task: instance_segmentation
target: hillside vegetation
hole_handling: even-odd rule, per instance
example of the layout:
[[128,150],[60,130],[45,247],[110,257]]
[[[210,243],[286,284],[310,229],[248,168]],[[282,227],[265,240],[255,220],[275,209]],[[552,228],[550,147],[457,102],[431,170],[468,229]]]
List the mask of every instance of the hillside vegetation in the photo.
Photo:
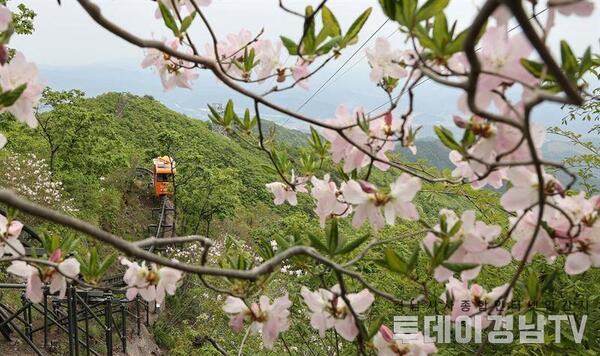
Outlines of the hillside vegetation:
[[[152,222],[151,208],[157,205],[147,187],[147,178],[136,176],[135,167],[150,168],[151,158],[161,155],[172,155],[177,161],[177,235],[204,234],[215,240],[218,246],[208,262],[227,266],[242,261],[250,265],[268,257],[268,246],[281,246],[287,243],[308,243],[309,232],[320,238],[325,236],[315,217],[310,199],[306,194],[299,195],[299,207],[275,206],[264,184],[276,180],[274,173],[266,168],[271,161],[248,140],[237,137],[228,137],[211,129],[211,124],[172,111],[150,97],[141,97],[125,93],[109,93],[87,99],[76,93],[47,93],[44,109],[38,113],[42,124],[34,131],[5,116],[0,119],[0,129],[8,138],[7,150],[0,151],[0,185],[16,190],[33,201],[66,211],[127,239],[135,240],[147,237],[147,225]],[[167,300],[166,307],[153,328],[156,340],[173,355],[200,355],[216,353],[211,342],[217,342],[232,354],[244,335],[232,333],[227,319],[220,311],[226,295],[207,289],[196,276],[186,276],[176,296]],[[302,284],[314,289],[322,284],[334,285],[336,279],[324,277],[321,270],[309,269],[303,258],[296,258],[256,286],[258,294],[269,283],[269,292],[279,296],[287,290],[294,297],[292,310],[293,328],[284,334],[272,353],[332,354],[336,344],[331,335],[321,341],[310,326],[297,292]],[[425,222],[436,224],[439,209],[476,210],[482,220],[507,226],[508,221],[504,212],[497,208],[497,194],[488,190],[474,191],[464,185],[441,192],[442,185],[426,184],[415,200]],[[377,283],[377,287],[400,298],[409,298],[420,293],[420,283],[426,281],[425,275],[416,275],[412,280],[403,275],[388,273],[372,258],[359,261],[355,268]],[[562,281],[563,289],[555,298],[565,301],[582,291],[596,296],[600,292],[595,269],[582,276]],[[303,133],[276,127],[275,145],[287,149],[290,160],[297,162],[306,147],[302,146]],[[407,311],[381,300],[366,316],[370,324],[382,318],[391,326],[394,316]],[[423,229],[417,222],[386,227],[378,235],[379,239],[395,238]],[[513,268],[502,271],[484,268],[479,280],[482,285],[491,287],[506,279]],[[425,142],[418,146],[421,153],[439,160],[428,162],[440,168],[446,168],[447,155]],[[401,255],[407,257],[417,248],[422,236],[416,235],[399,241],[392,246]],[[369,234],[367,226],[355,231],[344,219],[340,224],[340,236],[347,242]],[[197,250],[193,247],[166,252],[167,256],[190,261],[198,260]],[[475,346],[439,345],[444,354],[461,354],[473,352]],[[374,172],[374,182],[383,185],[393,181],[398,173]],[[264,352],[257,338],[249,338],[244,348],[246,353]],[[529,272],[532,276],[550,274],[556,266],[540,263],[537,270]],[[242,288],[238,283],[214,278],[209,282],[222,288]],[[21,217],[40,230],[57,231],[55,227],[40,221]],[[436,301],[444,285],[427,282],[431,288],[430,301]],[[227,251],[238,257],[237,261],[222,258],[219,251]],[[346,344],[341,354],[354,354],[353,345]],[[418,314],[435,314],[432,308],[420,308]],[[356,290],[359,286],[348,280],[348,288]],[[20,189],[39,185],[39,191]],[[332,162],[324,162],[330,171],[334,171]],[[436,171],[422,163],[418,163],[425,170]],[[80,235],[85,244],[95,243]],[[289,284],[290,277],[300,283]],[[375,257],[384,253],[375,249]],[[588,323],[598,323],[597,318]]]

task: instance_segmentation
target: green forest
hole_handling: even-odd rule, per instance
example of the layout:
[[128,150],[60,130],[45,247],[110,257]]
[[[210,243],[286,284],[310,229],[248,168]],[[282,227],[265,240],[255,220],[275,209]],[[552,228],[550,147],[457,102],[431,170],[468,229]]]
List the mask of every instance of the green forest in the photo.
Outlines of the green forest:
[[[8,138],[6,149],[0,152],[0,174],[3,184],[36,203],[54,207],[131,241],[149,238],[147,226],[153,222],[151,210],[160,203],[154,198],[147,179],[136,175],[136,167],[151,168],[152,158],[163,155],[173,156],[177,163],[176,198],[176,235],[202,234],[217,243],[209,257],[210,263],[244,269],[273,256],[278,249],[293,245],[323,246],[332,233],[333,227],[320,228],[308,197],[300,196],[298,206],[275,206],[265,184],[277,179],[266,153],[258,149],[253,128],[246,137],[216,129],[214,124],[174,112],[149,96],[141,97],[126,93],[107,93],[90,99],[79,90],[61,91],[46,90],[37,114],[40,125],[34,130],[5,115],[0,119],[0,129]],[[217,289],[263,291],[276,296],[288,291],[297,297],[300,284],[312,287],[334,284],[336,280],[321,267],[314,268],[304,257],[295,257],[255,284],[238,280],[186,275],[176,295],[168,299],[151,330],[158,345],[174,355],[219,354],[210,342],[214,341],[230,352],[236,352],[243,335],[233,332],[221,310],[225,296]],[[416,261],[410,270],[395,270],[383,261],[390,258],[386,249],[374,246],[368,258],[357,261],[355,268],[384,291],[403,300],[420,294],[424,283],[429,294],[410,311],[424,315],[447,308],[438,298],[444,291],[443,285],[428,278],[427,264],[419,245],[423,224],[436,225],[440,208],[476,211],[480,220],[507,226],[507,214],[498,207],[499,194],[490,190],[474,190],[467,186],[448,187],[440,184],[425,184],[415,200],[423,222],[407,222],[383,229],[378,236],[379,241],[395,240],[390,244],[401,261]],[[569,278],[560,273],[563,263],[560,259],[549,265],[539,257],[526,270],[524,281],[516,290],[512,311],[529,314],[536,310],[550,313],[555,308],[578,315],[585,311],[589,316],[583,343],[566,342],[555,344],[494,346],[493,351],[521,355],[573,352],[577,350],[600,350],[596,331],[600,324],[597,305],[600,294],[599,271],[593,269],[582,275]],[[271,354],[355,354],[353,345],[338,343],[330,334],[324,339],[318,338],[308,324],[307,314],[298,309],[292,309],[293,326],[276,345]],[[334,164],[326,159],[321,163],[310,143],[315,141],[310,135],[269,124],[267,144],[286,154],[285,161],[319,172],[334,171]],[[109,256],[115,251],[87,237],[23,214],[20,219],[46,235],[71,236],[79,240],[76,250],[78,259],[85,259],[91,249],[97,249],[101,259]],[[340,220],[334,230],[340,246],[349,245],[350,256],[331,255],[332,260],[347,261],[364,246],[371,232],[368,228],[352,229],[348,221]],[[377,329],[382,322],[392,324],[394,315],[404,312],[397,306],[382,299],[365,315],[365,325]],[[484,267],[479,279],[481,286],[496,286],[514,271],[513,266],[501,270]],[[199,245],[164,251],[165,256],[191,262],[198,259]],[[457,355],[474,352],[477,345],[439,344],[442,354]],[[399,173],[375,171],[372,180],[382,185],[393,181]],[[259,339],[249,338],[245,343],[245,352],[265,352]],[[438,171],[423,160],[413,163],[431,172]],[[583,296],[589,304],[571,302]],[[546,330],[546,338],[554,338],[553,330]],[[294,305],[303,302],[292,297]],[[353,289],[356,282],[352,281],[347,287]],[[438,172],[449,177],[450,171]],[[206,288],[205,281],[215,288]],[[396,159],[403,160],[401,152]]]

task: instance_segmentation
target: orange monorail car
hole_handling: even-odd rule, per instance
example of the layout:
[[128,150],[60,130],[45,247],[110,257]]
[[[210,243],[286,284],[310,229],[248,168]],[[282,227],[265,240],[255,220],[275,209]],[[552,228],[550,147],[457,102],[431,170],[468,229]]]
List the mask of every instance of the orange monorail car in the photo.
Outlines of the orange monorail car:
[[176,172],[175,165],[175,161],[171,157],[167,156],[161,156],[153,159],[153,180],[155,191],[155,196],[158,198],[165,196],[173,195],[174,191],[173,185]]

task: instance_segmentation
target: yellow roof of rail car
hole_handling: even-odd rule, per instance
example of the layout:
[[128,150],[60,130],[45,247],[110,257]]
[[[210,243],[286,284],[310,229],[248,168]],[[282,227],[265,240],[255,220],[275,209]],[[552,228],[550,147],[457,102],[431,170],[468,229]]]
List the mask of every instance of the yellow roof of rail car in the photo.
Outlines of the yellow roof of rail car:
[[162,156],[160,157],[154,158],[153,161],[155,167],[155,171],[158,173],[165,173],[169,174],[171,173],[175,174],[176,173],[175,166],[175,162],[171,157],[167,156]]

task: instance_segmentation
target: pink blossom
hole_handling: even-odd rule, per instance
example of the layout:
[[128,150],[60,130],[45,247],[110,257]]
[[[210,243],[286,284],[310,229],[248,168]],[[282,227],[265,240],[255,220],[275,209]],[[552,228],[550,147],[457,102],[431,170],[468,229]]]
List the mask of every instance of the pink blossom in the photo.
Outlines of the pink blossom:
[[[469,280],[475,278],[479,273],[482,265],[486,264],[501,267],[510,263],[511,259],[510,253],[504,249],[499,247],[491,247],[500,234],[501,230],[500,226],[496,225],[488,225],[481,221],[476,220],[475,211],[469,210],[462,213],[460,220],[452,210],[442,209],[439,215],[444,215],[448,228],[452,229],[457,223],[461,223],[460,228],[454,235],[450,237],[451,241],[462,241],[462,243],[448,259],[447,262],[456,263],[472,263],[480,265],[461,273],[462,280]],[[434,272],[435,278],[439,281],[443,281],[447,280],[453,276],[453,272],[443,266],[437,266]],[[424,247],[430,251],[434,251],[434,246],[438,243],[439,239],[436,235],[430,232],[426,236],[423,242]],[[438,232],[442,232],[439,224],[433,228]]]
[[[496,27],[488,27],[480,42],[481,44],[481,49],[478,53],[479,60],[483,69],[500,74],[511,79],[503,78],[487,74],[481,74],[478,80],[475,100],[478,107],[482,109],[487,109],[493,101],[498,108],[502,108],[502,102],[501,97],[491,91],[505,83],[512,84],[512,80],[518,80],[530,84],[534,84],[536,80],[530,73],[525,70],[520,63],[521,58],[526,58],[532,53],[533,49],[531,45],[523,33],[519,33],[509,37],[506,26],[498,26]],[[467,106],[466,97],[464,93],[459,103],[459,108],[466,113],[470,111]],[[462,63],[465,68],[470,67],[464,55],[457,57]]]
[[297,205],[297,198],[296,193],[299,192],[306,193],[305,182],[306,184],[307,177],[296,177],[292,171],[292,178],[290,183],[294,186],[293,187],[288,185],[287,183],[279,182],[274,182],[266,184],[266,188],[272,192],[275,196],[274,203],[276,205],[281,205],[287,200],[289,204],[293,206]]
[[23,255],[25,254],[25,250],[22,244],[18,238],[24,225],[20,222],[15,220],[10,221],[10,226],[6,217],[0,214],[0,258],[6,254],[14,256]]
[[437,348],[434,343],[426,342],[423,336],[420,332],[416,334],[394,334],[386,325],[382,325],[373,339],[373,344],[376,350],[378,356],[396,356],[400,355],[409,356],[424,356],[436,353],[437,352]]
[[35,64],[27,62],[24,56],[21,52],[17,52],[9,63],[0,66],[0,86],[3,91],[13,90],[25,83],[26,88],[13,105],[2,109],[2,111],[7,111],[14,115],[18,120],[26,123],[31,127],[37,127],[34,108],[38,104],[45,86],[38,78],[38,70]]
[[254,44],[254,48],[256,52],[255,56],[258,63],[255,68],[255,72],[258,79],[265,78],[273,74],[274,70],[278,68],[281,64],[280,60],[280,56],[282,45],[279,41],[275,46],[271,41],[267,40],[259,40]]
[[315,199],[317,201],[315,211],[319,217],[321,228],[325,227],[326,219],[332,216],[346,216],[351,212],[351,208],[348,204],[338,201],[338,195],[341,195],[336,186],[335,182],[331,181],[329,174],[326,174],[321,181],[314,176],[310,179],[313,187],[311,190],[311,194]]
[[[507,178],[513,185],[507,192],[502,195],[501,200],[501,205],[506,209],[512,211],[523,210],[528,208],[537,203],[539,198],[539,182],[537,174],[525,167],[520,166],[510,168],[507,172]],[[549,194],[554,194],[563,190],[557,180],[548,174],[543,175],[545,188],[544,191]]]
[[136,262],[132,262],[123,257],[120,263],[128,267],[123,278],[128,287],[126,295],[129,300],[133,300],[139,292],[142,298],[147,301],[151,301],[156,300],[157,304],[162,304],[166,294],[173,295],[175,292],[177,283],[181,278],[183,272],[169,267],[161,267],[160,269],[153,263],[149,268],[143,261],[141,266]]
[[247,320],[251,322],[250,331],[253,334],[261,333],[265,347],[272,350],[273,343],[280,333],[289,329],[289,309],[292,304],[287,294],[274,300],[273,304],[270,304],[269,298],[263,295],[259,299],[259,304],[255,303],[251,304],[249,309],[242,299],[230,296],[228,296],[223,307],[224,312],[232,315],[230,323],[234,331],[238,332],[242,330],[244,321]]
[[[192,63],[181,60],[173,57],[154,48],[146,50],[146,55],[141,64],[142,68],[153,67],[156,69],[160,77],[164,90],[167,91],[171,90],[176,87],[191,89],[192,87],[191,82],[199,76],[191,69]],[[175,51],[179,49],[180,43],[179,39],[173,39],[169,41],[165,41],[166,45]],[[190,53],[191,49],[186,52]]]
[[12,14],[11,12],[6,6],[0,5],[0,32],[4,32],[8,29],[9,25],[12,21]]
[[393,225],[397,216],[409,220],[414,220],[418,219],[418,213],[412,201],[417,192],[421,189],[421,183],[419,179],[404,173],[394,182],[390,186],[390,193],[388,194],[379,191],[368,182],[359,182],[351,180],[342,184],[341,188],[345,201],[356,206],[352,224],[355,227],[360,227],[367,219],[372,227],[376,230],[384,226],[384,215],[386,224]]
[[344,136],[340,135],[337,131],[327,129],[323,131],[323,135],[331,143],[330,152],[332,155],[332,160],[337,163],[343,160],[344,164],[343,168],[344,172],[349,172],[366,166],[372,161],[366,151],[376,158],[374,166],[383,171],[387,170],[390,166],[385,162],[389,160],[384,153],[394,148],[394,143],[390,141],[382,141],[394,133],[394,123],[386,124],[386,118],[382,117],[375,119],[367,119],[369,127],[368,134],[357,125],[357,120],[366,118],[362,107],[357,107],[352,114],[344,105],[339,105],[336,110],[335,118],[327,122],[333,126],[341,127],[352,126],[350,128],[343,130]]
[[399,79],[406,76],[406,70],[398,63],[402,61],[402,52],[399,50],[392,50],[389,41],[384,38],[380,37],[376,39],[375,48],[369,48],[365,50],[368,61],[371,68],[370,77],[371,81],[378,83],[383,79],[388,77],[390,78]]
[[65,296],[67,285],[65,276],[69,278],[76,278],[80,270],[80,265],[78,261],[72,257],[62,260],[60,248],[58,249],[49,257],[49,262],[57,263],[58,272],[54,267],[46,267],[42,272],[37,268],[23,261],[13,261],[7,269],[8,272],[27,280],[26,289],[26,297],[34,303],[40,303],[43,298],[43,288],[44,283],[50,283],[49,290],[51,294],[58,292],[61,298]]
[[[534,207],[533,209],[521,214],[525,214],[523,217],[519,216],[510,218],[510,226],[514,229],[511,237],[516,241],[511,250],[513,257],[518,260],[523,260],[526,251],[531,241],[538,218],[538,207]],[[551,259],[557,255],[552,239],[544,228],[540,227],[540,228],[527,260],[530,261],[536,253],[540,253],[549,259]]]
[[7,268],[7,272],[11,273],[26,280],[26,295],[29,300],[34,303],[40,303],[43,299],[43,286],[38,269],[30,265],[23,261],[13,261],[9,267]]
[[544,215],[545,220],[552,229],[554,235],[555,243],[558,249],[568,254],[565,263],[565,270],[569,275],[579,274],[584,272],[591,267],[600,267],[600,223],[597,204],[598,200],[598,196],[587,199],[585,193],[581,192],[580,194],[573,196],[555,197],[555,203],[561,210],[554,209],[549,207],[549,212]]
[[[487,172],[486,166],[478,162],[464,158],[458,151],[453,150],[449,154],[449,159],[456,167],[451,173],[453,177],[458,177],[465,178],[471,184],[474,189],[479,189],[489,185],[495,188],[500,188],[503,184],[502,180],[505,175],[505,169],[496,169],[486,176],[484,176]],[[473,150],[469,150],[470,153]]]
[[[508,283],[493,289],[489,292],[479,285],[474,283],[469,287],[466,281],[462,281],[451,277],[446,285],[446,292],[440,298],[446,303],[446,293],[449,297],[453,304],[451,315],[451,320],[454,321],[460,316],[465,316],[472,317],[467,324],[477,328],[479,325],[473,322],[473,318],[478,315],[481,316],[482,321],[481,326],[485,327],[489,325],[491,321],[487,318],[487,315],[493,315],[498,313],[498,309],[504,304],[503,309],[512,299],[512,291],[503,299],[501,299],[505,293],[509,285]],[[480,310],[488,310],[488,313],[481,313]]]
[[414,132],[411,127],[413,119],[412,115],[410,115],[405,118],[404,124],[403,122],[400,128],[402,132],[402,146],[409,149],[414,156],[417,152],[417,148],[415,143],[415,139],[416,133],[420,128],[419,126]]
[[[301,295],[312,313],[311,318],[311,326],[319,331],[320,338],[324,338],[326,330],[333,328],[345,339],[352,342],[359,333],[354,317],[341,296],[341,291],[339,285],[335,285],[331,290],[321,289],[317,291],[313,292],[304,286],[301,289]],[[366,289],[358,293],[348,294],[346,296],[353,310],[359,315],[365,312],[370,307],[374,300],[374,296]]]
[[298,60],[292,69],[292,75],[293,79],[297,82],[298,86],[306,90],[310,89],[309,88],[308,83],[308,78],[307,78],[310,74],[309,66],[310,62],[302,59],[298,59]]
[[557,8],[560,13],[564,15],[569,16],[573,14],[577,16],[584,17],[590,16],[594,9],[594,2],[587,0],[548,0],[548,6],[552,8]]

